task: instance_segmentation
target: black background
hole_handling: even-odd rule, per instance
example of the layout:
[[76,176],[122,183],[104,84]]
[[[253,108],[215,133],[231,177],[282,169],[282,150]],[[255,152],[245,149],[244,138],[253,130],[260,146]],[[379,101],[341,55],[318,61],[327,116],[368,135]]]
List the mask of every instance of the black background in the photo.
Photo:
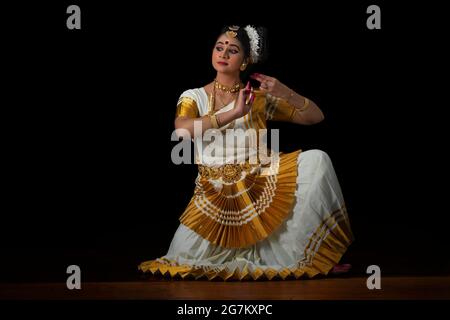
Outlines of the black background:
[[[64,280],[68,264],[79,264],[86,280],[138,279],[137,263],[165,254],[178,224],[178,219],[192,195],[196,170],[194,165],[177,166],[171,163],[170,152],[175,143],[170,141],[177,98],[184,90],[203,86],[215,77],[209,56],[221,26],[231,24],[253,24],[268,27],[270,54],[268,62],[254,70],[273,76],[316,102],[324,112],[326,120],[315,126],[298,126],[286,123],[273,123],[270,127],[281,128],[281,151],[321,149],[330,155],[343,190],[356,239],[345,258],[361,273],[370,264],[380,265],[383,272],[392,274],[413,273],[440,274],[450,269],[447,247],[448,210],[445,201],[447,197],[446,127],[443,112],[448,105],[448,80],[438,78],[446,75],[445,28],[444,11],[436,4],[424,4],[372,2],[311,2],[241,3],[237,2],[144,4],[139,2],[58,1],[54,3],[20,3],[3,8],[2,26],[4,62],[2,92],[2,216],[0,281],[31,281]],[[377,3],[381,8],[382,30],[368,30],[366,7]],[[68,30],[66,9],[71,3],[81,6],[81,30]]]

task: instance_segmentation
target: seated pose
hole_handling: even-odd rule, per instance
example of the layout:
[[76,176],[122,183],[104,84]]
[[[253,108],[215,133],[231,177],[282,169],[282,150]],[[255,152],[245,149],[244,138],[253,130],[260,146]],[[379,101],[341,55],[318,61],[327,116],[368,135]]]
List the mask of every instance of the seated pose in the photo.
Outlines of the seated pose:
[[[205,139],[208,132],[225,136],[227,131],[240,129],[241,134],[252,128],[257,132],[266,129],[266,120],[287,121],[308,126],[324,120],[324,114],[314,102],[294,91],[273,77],[257,73],[250,76],[261,84],[258,89],[253,90],[248,82],[245,86],[241,80],[241,74],[251,64],[257,63],[264,56],[265,44],[265,34],[262,28],[230,26],[224,28],[217,39],[212,52],[212,64],[217,72],[215,79],[203,87],[187,90],[181,94],[176,111],[175,127],[180,136],[196,139],[204,139],[202,144],[195,144],[199,171],[193,196],[180,218],[180,224],[174,236],[167,254],[157,259],[141,263],[138,268],[144,272],[188,279],[217,279],[228,280],[287,279],[347,272],[351,266],[338,263],[352,241],[353,237],[342,193],[330,159],[326,153],[319,150],[297,151],[285,154],[271,150],[264,156],[259,155],[263,139],[257,138],[259,144],[255,149],[249,141],[250,134],[231,146],[220,139]],[[206,152],[213,146],[215,152]],[[250,160],[257,153],[256,161]]]

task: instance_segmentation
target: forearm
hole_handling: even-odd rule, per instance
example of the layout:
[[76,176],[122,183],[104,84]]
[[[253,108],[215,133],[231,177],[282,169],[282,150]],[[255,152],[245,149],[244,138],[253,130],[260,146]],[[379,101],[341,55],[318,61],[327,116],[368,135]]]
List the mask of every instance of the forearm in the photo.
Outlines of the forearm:
[[[175,120],[175,127],[177,131],[177,135],[180,137],[189,138],[193,138],[197,135],[202,135],[206,130],[214,128],[210,115],[206,115],[201,117],[196,118],[178,117]],[[238,116],[233,109],[226,112],[216,114],[216,118],[220,128],[228,124],[237,118]],[[197,128],[197,130],[194,129]]]
[[291,122],[299,124],[304,124],[308,125],[315,124],[320,122],[324,119],[324,115],[320,108],[311,100],[293,91],[292,91],[286,101],[296,109],[292,117]]

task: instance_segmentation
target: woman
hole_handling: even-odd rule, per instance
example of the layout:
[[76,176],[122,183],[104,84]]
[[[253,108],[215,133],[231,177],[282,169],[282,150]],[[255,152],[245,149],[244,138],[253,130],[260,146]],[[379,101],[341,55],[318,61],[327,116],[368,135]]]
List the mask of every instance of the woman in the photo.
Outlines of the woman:
[[[180,97],[177,108],[175,126],[180,136],[200,138],[204,143],[196,146],[199,169],[194,195],[180,219],[180,225],[165,256],[159,259],[143,262],[138,268],[144,272],[158,273],[183,278],[233,279],[237,280],[312,277],[321,274],[348,272],[350,265],[337,265],[353,238],[340,187],[330,160],[326,153],[318,150],[298,151],[287,154],[271,152],[270,157],[257,154],[257,161],[250,161],[265,142],[257,138],[257,148],[249,147],[250,137],[237,144],[204,138],[210,133],[225,135],[225,129],[257,130],[266,129],[266,120],[287,121],[299,124],[310,125],[323,121],[324,115],[314,102],[292,90],[273,77],[257,74],[250,76],[261,84],[258,90],[251,89],[249,83],[244,88],[239,75],[250,65],[260,61],[264,51],[264,32],[251,26],[244,27],[232,26],[223,29],[212,51],[212,64],[217,72],[215,80],[203,87],[185,91]],[[211,146],[215,147],[215,152],[204,152]]]

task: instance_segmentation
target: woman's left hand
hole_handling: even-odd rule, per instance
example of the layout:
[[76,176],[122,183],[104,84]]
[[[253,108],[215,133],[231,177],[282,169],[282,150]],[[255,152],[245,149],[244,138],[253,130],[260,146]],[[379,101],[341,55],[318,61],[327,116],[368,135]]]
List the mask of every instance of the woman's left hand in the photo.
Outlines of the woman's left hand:
[[288,98],[291,92],[291,89],[282,83],[278,80],[276,78],[261,74],[257,73],[253,73],[250,77],[260,82],[260,90],[264,92],[268,93],[276,97],[286,99]]

